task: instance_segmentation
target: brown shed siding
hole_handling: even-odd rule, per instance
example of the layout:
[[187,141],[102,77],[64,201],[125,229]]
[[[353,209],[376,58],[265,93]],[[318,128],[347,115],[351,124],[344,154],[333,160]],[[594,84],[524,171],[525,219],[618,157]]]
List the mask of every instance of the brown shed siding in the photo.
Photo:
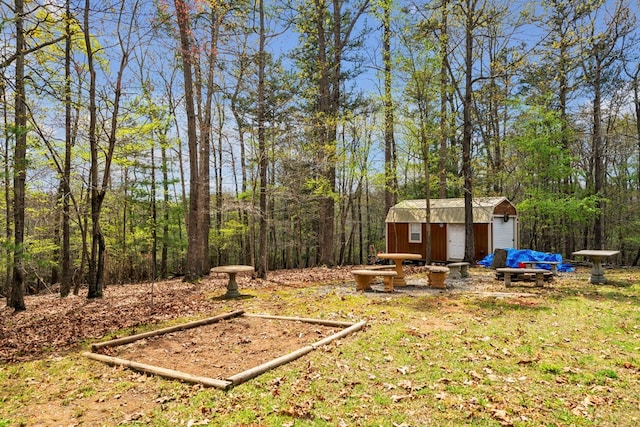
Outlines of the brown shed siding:
[[475,260],[478,261],[484,258],[488,254],[489,250],[489,239],[491,224],[474,224],[474,242]]
[[431,252],[431,259],[434,261],[446,261],[447,257],[447,224],[431,224],[431,245],[432,243]]
[[494,212],[495,215],[503,216],[505,214],[509,214],[507,215],[513,216],[517,215],[517,213],[515,207],[510,203],[506,200],[504,200],[499,204],[495,207]]
[[[420,253],[426,260],[426,245],[423,243],[408,243],[409,225],[406,223],[387,223],[388,243],[387,252],[393,252]],[[431,251],[431,257],[432,261],[447,262],[447,226],[445,223],[441,228],[440,224],[431,224],[431,240],[432,244]],[[474,238],[475,260],[482,260],[489,252],[489,237],[492,224],[474,224]],[[426,227],[425,223],[422,226],[423,238]]]
[[392,223],[388,224],[387,239],[388,245],[387,252],[411,253],[422,253],[419,249],[415,252],[411,250],[411,247],[419,247],[421,244],[410,244],[408,241],[408,235],[409,223]]
[[[387,223],[387,232],[388,252],[411,253],[420,253],[425,260],[426,258],[426,246],[424,242],[420,243],[410,243],[408,238],[409,234],[409,224],[405,223]],[[446,233],[447,229],[446,224],[431,224],[430,228],[431,232],[432,252],[431,257],[433,261],[446,261],[447,247]],[[422,235],[425,236],[426,224],[422,224]]]

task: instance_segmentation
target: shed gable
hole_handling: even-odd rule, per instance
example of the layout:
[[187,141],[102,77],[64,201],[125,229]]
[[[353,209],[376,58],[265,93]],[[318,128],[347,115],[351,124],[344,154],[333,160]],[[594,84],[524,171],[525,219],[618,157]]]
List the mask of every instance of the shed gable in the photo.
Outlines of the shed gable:
[[[462,224],[465,222],[464,203],[464,198],[457,198],[455,199],[434,199],[430,200],[430,223]],[[508,213],[515,216],[515,208],[505,197],[488,197],[473,199],[473,211],[474,223],[492,223],[494,214],[499,214]],[[416,200],[406,200],[399,203],[391,208],[388,213],[385,222],[388,223],[426,223],[426,199],[418,199]]]

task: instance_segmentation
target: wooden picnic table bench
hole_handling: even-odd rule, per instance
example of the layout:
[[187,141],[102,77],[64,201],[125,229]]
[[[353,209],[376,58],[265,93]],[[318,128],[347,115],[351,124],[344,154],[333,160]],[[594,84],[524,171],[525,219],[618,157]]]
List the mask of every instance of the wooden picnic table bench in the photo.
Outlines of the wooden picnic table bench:
[[553,276],[550,272],[544,269],[532,268],[497,268],[496,272],[504,275],[504,281],[505,287],[510,287],[512,280],[526,279],[526,276],[535,276],[535,286],[542,287],[544,286],[544,282],[547,277],[549,279]]
[[377,264],[375,265],[369,265],[364,269],[371,270],[375,270],[373,271],[380,270],[395,270],[395,268],[396,268],[394,264]]
[[536,260],[532,261],[526,261],[522,262],[528,267],[526,268],[538,268],[535,266],[542,265],[549,265],[552,275],[556,276],[558,273],[557,267],[560,262],[554,261],[541,261]]
[[377,276],[383,277],[385,292],[394,292],[394,286],[393,279],[398,275],[394,267],[393,271],[380,269],[375,270],[371,269],[360,269],[352,270],[351,272],[354,277],[356,284],[356,291],[362,291],[371,290],[371,283]]
[[432,288],[446,289],[446,285],[445,280],[450,271],[449,267],[437,266],[428,266],[429,273],[428,274],[428,286]]
[[[364,269],[369,270],[375,271],[388,270],[395,270],[395,267],[396,268],[394,264],[378,264],[374,265],[369,265]],[[372,275],[370,280],[372,285],[376,280],[376,276]]]

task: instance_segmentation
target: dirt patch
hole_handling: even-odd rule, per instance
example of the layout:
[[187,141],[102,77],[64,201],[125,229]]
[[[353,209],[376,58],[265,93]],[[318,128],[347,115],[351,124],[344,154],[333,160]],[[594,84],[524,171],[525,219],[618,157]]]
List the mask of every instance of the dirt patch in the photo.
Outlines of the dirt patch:
[[259,365],[332,335],[341,329],[306,322],[242,316],[186,330],[144,339],[122,346],[105,349],[103,353],[129,360],[210,378],[223,379]]

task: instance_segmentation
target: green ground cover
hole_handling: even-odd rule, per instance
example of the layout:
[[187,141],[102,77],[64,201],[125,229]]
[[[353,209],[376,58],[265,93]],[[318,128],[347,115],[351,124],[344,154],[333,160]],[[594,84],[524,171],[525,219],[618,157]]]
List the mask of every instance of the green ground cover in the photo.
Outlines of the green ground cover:
[[[395,294],[340,292],[324,285],[259,289],[252,292],[256,297],[240,302],[247,311],[351,321],[367,320],[366,328],[228,391],[207,389],[104,365],[80,356],[87,346],[63,355],[45,356],[37,361],[0,365],[0,426],[30,425],[285,426],[637,426],[640,422],[640,272],[636,270],[608,270],[608,285],[589,285],[586,273],[565,275],[544,289],[510,288],[511,296],[460,292]],[[521,292],[535,292],[534,296],[520,296]]]

